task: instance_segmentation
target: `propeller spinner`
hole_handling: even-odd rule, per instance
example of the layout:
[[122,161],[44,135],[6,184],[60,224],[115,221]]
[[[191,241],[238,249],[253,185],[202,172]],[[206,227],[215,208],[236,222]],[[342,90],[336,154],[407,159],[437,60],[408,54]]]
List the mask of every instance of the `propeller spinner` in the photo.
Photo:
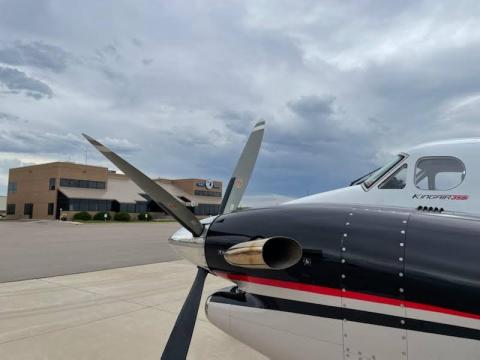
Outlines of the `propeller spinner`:
[[[214,218],[205,219],[201,223],[187,207],[159,185],[104,145],[87,135],[82,135],[101,153],[121,170],[138,186],[169,214],[177,220],[184,228],[177,231],[168,241],[186,258],[198,266],[196,277],[174,325],[161,358],[163,360],[173,360],[186,359],[194,329],[197,315],[205,280],[208,272],[204,251],[204,247],[206,231]],[[239,205],[249,181],[262,143],[265,125],[265,121],[259,121],[255,126],[248,139],[229,182],[220,209],[220,214],[229,213],[235,211]]]

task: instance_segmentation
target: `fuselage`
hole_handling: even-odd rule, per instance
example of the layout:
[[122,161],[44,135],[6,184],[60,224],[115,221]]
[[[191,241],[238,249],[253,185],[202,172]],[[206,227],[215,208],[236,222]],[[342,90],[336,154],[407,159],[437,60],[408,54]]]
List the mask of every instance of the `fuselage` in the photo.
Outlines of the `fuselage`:
[[[208,301],[207,312],[209,320],[226,332],[270,357],[282,359],[299,358],[350,359],[480,359],[480,270],[478,259],[480,252],[480,222],[479,218],[447,214],[427,213],[399,208],[320,204],[292,204],[269,209],[260,209],[219,216],[209,227],[205,242],[205,259],[209,270],[236,283],[237,287],[223,290],[212,295]],[[302,259],[294,267],[278,271],[239,268],[228,264],[223,255],[226,250],[235,244],[253,239],[274,236],[284,236],[297,240],[303,249]]]

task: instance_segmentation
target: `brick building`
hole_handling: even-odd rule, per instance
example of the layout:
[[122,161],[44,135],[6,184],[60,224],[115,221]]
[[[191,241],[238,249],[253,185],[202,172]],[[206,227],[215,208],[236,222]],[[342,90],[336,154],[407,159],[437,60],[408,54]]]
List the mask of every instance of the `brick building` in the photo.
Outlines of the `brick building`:
[[[131,213],[148,212],[163,214],[163,210],[127,177],[103,167],[77,164],[68,162],[54,162],[45,164],[10,169],[9,174],[7,202],[6,210],[8,218],[15,219],[31,218],[38,219],[50,219],[59,218],[61,214],[71,218],[75,212],[86,211],[93,213],[103,211],[113,212],[124,211]],[[219,210],[222,198],[222,182],[205,179],[153,179],[188,207],[196,214],[201,216],[217,214]]]

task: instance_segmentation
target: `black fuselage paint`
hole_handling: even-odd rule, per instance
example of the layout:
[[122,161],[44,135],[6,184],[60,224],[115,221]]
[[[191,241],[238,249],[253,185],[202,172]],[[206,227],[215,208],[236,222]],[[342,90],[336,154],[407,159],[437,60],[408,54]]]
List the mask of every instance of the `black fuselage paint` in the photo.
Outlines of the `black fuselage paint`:
[[[284,205],[273,208],[251,210],[219,216],[209,228],[205,247],[206,259],[210,270],[316,285],[434,306],[476,315],[480,315],[480,219],[475,217],[464,217],[445,214],[425,214],[398,208],[353,206],[322,204]],[[231,266],[223,258],[224,251],[235,244],[253,239],[274,236],[286,236],[299,242],[303,250],[303,260],[290,268],[281,271],[248,269]]]

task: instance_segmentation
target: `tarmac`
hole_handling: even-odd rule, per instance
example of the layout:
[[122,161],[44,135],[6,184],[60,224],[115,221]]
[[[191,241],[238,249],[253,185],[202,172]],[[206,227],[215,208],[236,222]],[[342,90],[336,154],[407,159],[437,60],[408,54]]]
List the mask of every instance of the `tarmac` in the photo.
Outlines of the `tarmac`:
[[[19,359],[78,360],[91,359],[159,359],[179,311],[195,276],[195,267],[183,260],[76,274],[5,283],[0,284],[0,360]],[[206,319],[203,305],[208,294],[229,284],[226,280],[208,275],[188,358],[193,359],[267,359],[213,326]]]
[[0,224],[0,282],[13,281],[48,277],[122,267],[176,260],[181,259],[169,245],[167,238],[181,227],[177,222],[148,223],[141,222],[129,223],[94,223],[77,225],[72,223],[46,220],[38,221],[10,221],[2,220]]

